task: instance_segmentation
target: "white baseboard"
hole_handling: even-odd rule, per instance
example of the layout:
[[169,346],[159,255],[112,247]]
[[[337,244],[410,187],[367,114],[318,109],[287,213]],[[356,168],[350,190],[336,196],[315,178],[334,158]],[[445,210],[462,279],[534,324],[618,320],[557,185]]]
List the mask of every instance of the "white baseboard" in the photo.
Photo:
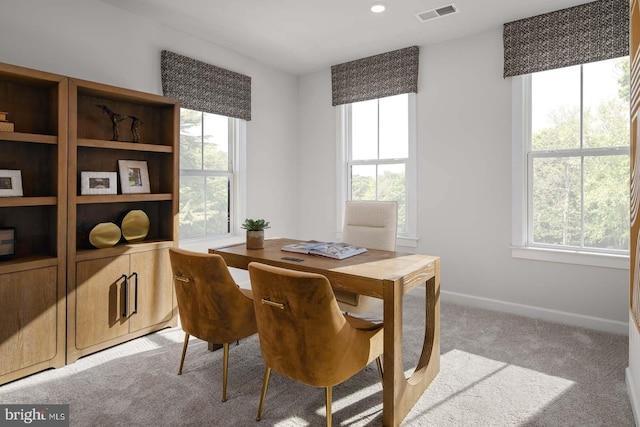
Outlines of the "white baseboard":
[[441,297],[443,301],[497,311],[510,313],[528,317],[575,326],[598,330],[623,335],[628,335],[629,329],[628,323],[578,314],[543,308],[481,297],[460,293],[441,290]]
[[640,397],[635,394],[636,389],[634,383],[633,377],[628,366],[625,371],[625,377],[627,388],[627,390],[635,420],[636,426],[640,426],[640,401],[637,399]]

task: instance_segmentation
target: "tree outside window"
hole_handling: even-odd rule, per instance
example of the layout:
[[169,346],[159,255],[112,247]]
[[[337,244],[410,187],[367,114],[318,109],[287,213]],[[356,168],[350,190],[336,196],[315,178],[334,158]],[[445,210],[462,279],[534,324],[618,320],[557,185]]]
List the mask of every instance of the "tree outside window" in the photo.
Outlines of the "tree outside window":
[[398,202],[398,234],[402,235],[407,233],[407,168],[409,152],[409,110],[408,93],[394,96],[349,104],[350,110],[348,156],[348,191],[350,200],[371,200],[394,201]]
[[229,234],[232,229],[233,190],[235,183],[233,160],[235,134],[234,119],[222,116],[182,108],[181,113],[180,162],[181,173],[180,184],[180,205],[179,222],[181,239],[204,238]]
[[553,246],[612,252],[629,250],[629,61],[626,57],[531,74],[531,104],[530,139],[527,154],[529,184],[527,193],[528,215],[528,245]]

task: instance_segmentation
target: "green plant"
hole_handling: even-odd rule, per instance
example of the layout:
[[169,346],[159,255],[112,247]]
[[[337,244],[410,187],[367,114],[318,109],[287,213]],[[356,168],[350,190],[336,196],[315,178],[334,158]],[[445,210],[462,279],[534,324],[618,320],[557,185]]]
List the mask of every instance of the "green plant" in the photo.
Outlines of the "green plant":
[[240,227],[249,231],[261,231],[270,228],[269,222],[262,219],[252,220],[254,219],[245,219],[244,223]]

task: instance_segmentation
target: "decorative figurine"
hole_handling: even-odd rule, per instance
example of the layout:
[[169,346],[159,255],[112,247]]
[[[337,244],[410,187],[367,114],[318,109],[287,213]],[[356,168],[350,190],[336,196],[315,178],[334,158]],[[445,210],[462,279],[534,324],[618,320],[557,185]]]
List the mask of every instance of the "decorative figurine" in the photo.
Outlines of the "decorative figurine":
[[102,109],[105,114],[108,115],[112,123],[113,135],[112,141],[118,141],[119,136],[118,123],[127,119],[131,119],[131,131],[133,138],[133,142],[139,142],[139,134],[138,129],[143,123],[140,119],[134,116],[125,115],[114,112],[108,107],[103,104],[96,104],[97,107]]
[[144,123],[140,119],[136,117],[130,116],[132,120],[131,127],[131,131],[133,138],[133,142],[139,142],[139,138],[138,127]]

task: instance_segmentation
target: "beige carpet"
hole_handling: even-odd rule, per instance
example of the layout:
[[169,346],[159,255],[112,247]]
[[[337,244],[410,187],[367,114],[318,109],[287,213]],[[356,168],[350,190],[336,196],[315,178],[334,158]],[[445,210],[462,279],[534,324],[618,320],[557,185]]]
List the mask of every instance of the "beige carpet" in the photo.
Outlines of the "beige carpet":
[[[404,426],[634,426],[634,421],[624,382],[624,370],[628,364],[628,337],[538,321],[513,315],[442,303],[441,314],[441,370],[435,380],[403,422]],[[84,358],[71,365],[37,374],[0,387],[0,403],[69,403],[71,426],[321,426],[325,423],[323,390],[301,385],[274,373],[271,379],[262,420],[256,424],[255,417],[264,369],[256,336],[231,346],[228,401],[221,403],[222,351],[208,352],[206,343],[192,339],[182,376],[177,376],[183,333],[178,329],[167,329]],[[333,426],[356,426],[381,425],[382,395],[376,367],[373,363],[364,371],[334,389]],[[405,311],[406,366],[415,365],[418,355],[417,344],[425,331],[420,315],[424,291],[419,288],[408,296]]]

